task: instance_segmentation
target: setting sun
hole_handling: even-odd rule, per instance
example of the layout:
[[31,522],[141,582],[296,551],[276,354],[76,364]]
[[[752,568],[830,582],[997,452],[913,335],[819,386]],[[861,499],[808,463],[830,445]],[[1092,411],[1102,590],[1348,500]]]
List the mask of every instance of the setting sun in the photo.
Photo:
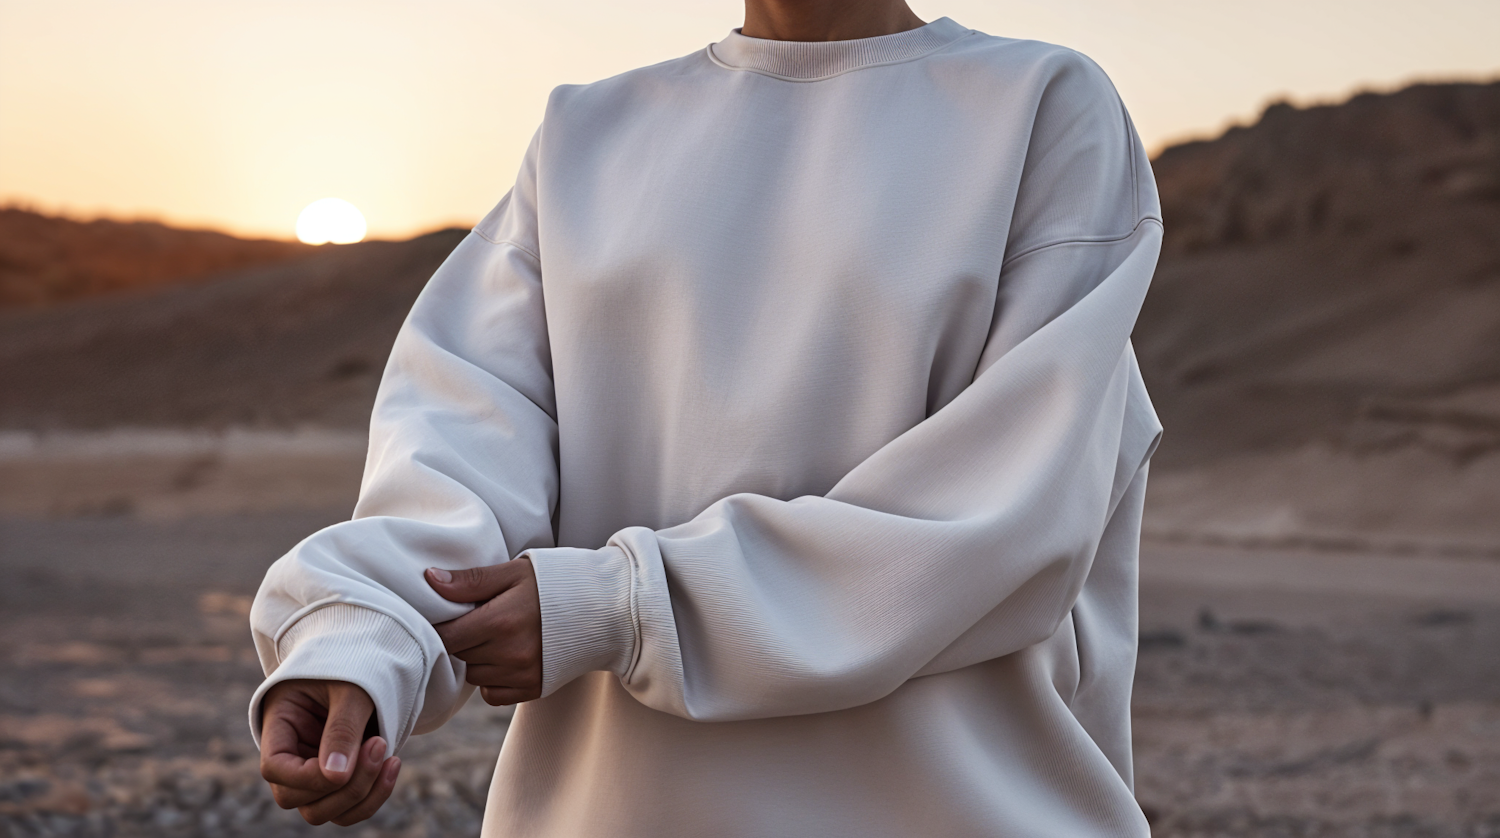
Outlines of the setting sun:
[[309,244],[347,244],[359,242],[364,238],[367,228],[366,222],[360,211],[350,203],[338,198],[324,198],[310,204],[300,213],[296,223],[296,235],[301,242]]

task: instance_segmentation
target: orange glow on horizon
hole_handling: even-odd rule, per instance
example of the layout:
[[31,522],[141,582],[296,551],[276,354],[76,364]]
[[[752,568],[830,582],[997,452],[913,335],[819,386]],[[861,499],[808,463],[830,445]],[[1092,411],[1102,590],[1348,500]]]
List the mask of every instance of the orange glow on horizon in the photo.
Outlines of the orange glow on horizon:
[[[741,0],[662,0],[648,5],[569,0],[545,5],[502,0],[435,0],[421,5],[378,0],[144,0],[128,4],[102,0],[0,1],[0,203],[77,217],[148,217],[183,226],[210,227],[245,235],[290,239],[301,209],[326,195],[342,196],[365,213],[369,236],[391,238],[476,221],[507,191],[553,85],[593,80],[700,49],[740,23]],[[1251,120],[1268,100],[1327,101],[1366,88],[1390,89],[1412,79],[1493,78],[1500,69],[1500,4],[1489,0],[1435,0],[1418,15],[1396,0],[1274,0],[1233,6],[1181,0],[1129,4],[1114,0],[914,1],[913,7],[925,20],[945,16],[990,33],[1065,43],[1095,58],[1115,79],[1149,148],[1216,133],[1229,123]]]

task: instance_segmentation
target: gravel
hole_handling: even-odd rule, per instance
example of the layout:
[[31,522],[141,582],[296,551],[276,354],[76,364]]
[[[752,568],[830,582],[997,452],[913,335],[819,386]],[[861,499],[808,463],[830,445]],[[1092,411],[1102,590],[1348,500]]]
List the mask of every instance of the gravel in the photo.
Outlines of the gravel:
[[[1215,836],[1500,838],[1500,604],[1247,590],[1167,583],[1149,576],[1142,598],[1142,643],[1134,703],[1137,792],[1158,836]],[[264,565],[325,519],[286,514],[147,523],[127,518],[36,521],[0,520],[0,574],[13,581],[0,595],[0,836],[293,836],[313,833],[297,814],[277,808],[261,780],[244,716],[247,699],[260,679],[244,618]],[[374,836],[477,836],[495,758],[509,722],[509,712],[474,701],[440,731],[411,740],[395,795],[374,819],[339,834]]]

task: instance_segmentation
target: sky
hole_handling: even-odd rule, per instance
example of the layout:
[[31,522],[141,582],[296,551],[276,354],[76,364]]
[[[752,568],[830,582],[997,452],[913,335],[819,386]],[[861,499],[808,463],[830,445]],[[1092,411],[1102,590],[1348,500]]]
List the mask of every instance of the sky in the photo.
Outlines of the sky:
[[[0,0],[0,203],[79,217],[148,218],[257,236],[290,239],[300,210],[319,198],[339,197],[360,208],[374,237],[397,238],[443,226],[472,224],[507,191],[552,86],[590,81],[701,49],[742,22],[741,0],[406,0]],[[1337,101],[1361,89],[1390,90],[1416,80],[1500,80],[1500,0],[1239,0],[910,0],[914,10],[926,20],[946,16],[992,34],[1057,42],[1087,53],[1111,74],[1151,151],[1253,120],[1266,103],[1283,98],[1301,104]]]

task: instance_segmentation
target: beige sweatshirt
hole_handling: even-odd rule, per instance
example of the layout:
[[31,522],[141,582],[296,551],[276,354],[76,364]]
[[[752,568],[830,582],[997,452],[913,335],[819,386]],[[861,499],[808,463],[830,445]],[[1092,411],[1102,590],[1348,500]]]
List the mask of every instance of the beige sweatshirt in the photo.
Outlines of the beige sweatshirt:
[[422,570],[495,564],[524,553],[535,565],[542,606],[545,697],[519,707],[499,759],[485,823],[486,836],[1146,836],[1148,827],[1132,796],[1129,701],[1135,656],[1137,547],[1147,464],[1160,432],[1127,340],[1160,250],[1161,222],[1148,160],[1111,83],[1093,62],[1065,48],[983,35],[945,18],[900,35],[827,43],[761,41],[735,33],[701,52],[588,85],[557,88],[513,189],[446,261],[420,296],[395,344],[374,410],[367,470],[353,519],[311,535],[270,569],[250,617],[268,686],[286,678],[344,679],[374,697],[381,730],[395,745],[441,724],[470,696],[463,663],[447,656],[431,625],[466,613],[428,588]]

